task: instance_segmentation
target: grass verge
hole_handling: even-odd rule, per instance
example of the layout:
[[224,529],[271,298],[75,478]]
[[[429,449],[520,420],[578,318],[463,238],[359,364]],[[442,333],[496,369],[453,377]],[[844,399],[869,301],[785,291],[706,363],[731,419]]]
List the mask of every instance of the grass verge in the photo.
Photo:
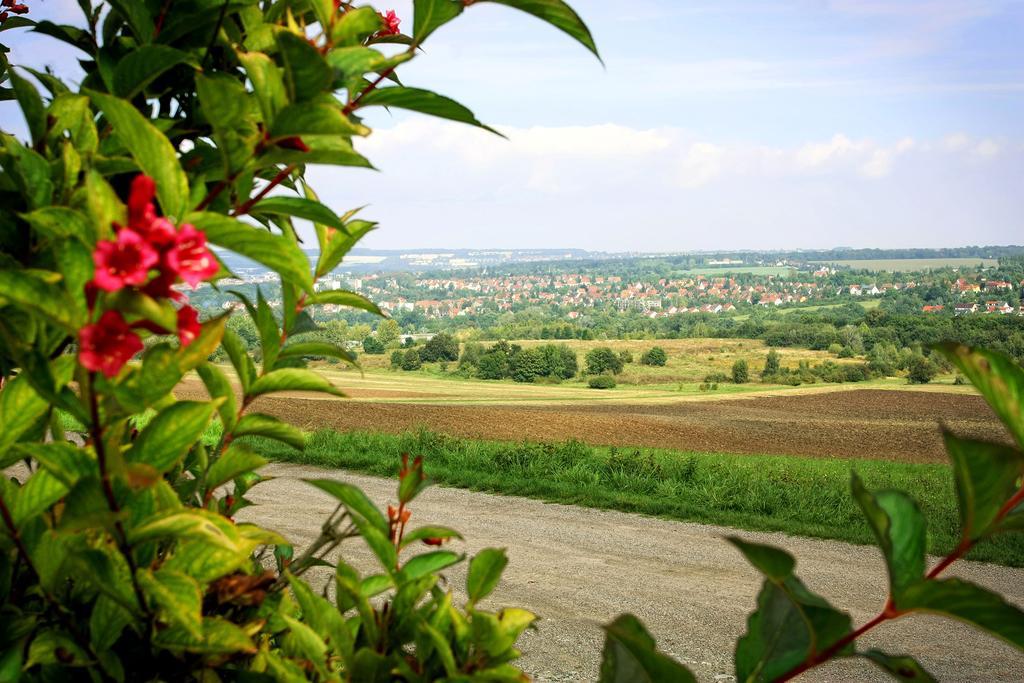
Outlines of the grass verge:
[[[260,442],[260,451],[276,460],[356,471],[379,476],[396,476],[400,453],[423,455],[428,475],[439,484],[570,504],[627,511],[680,520],[870,544],[875,542],[865,519],[849,493],[850,472],[855,469],[870,489],[896,488],[916,498],[928,521],[930,554],[947,554],[959,541],[959,520],[951,472],[947,465],[817,459],[797,457],[694,453],[642,448],[595,447],[576,441],[551,444],[464,439],[427,431],[393,434],[320,430],[309,434],[305,451],[299,452],[274,442]],[[1024,535],[999,535],[976,548],[968,558],[1011,566],[1024,566]]]

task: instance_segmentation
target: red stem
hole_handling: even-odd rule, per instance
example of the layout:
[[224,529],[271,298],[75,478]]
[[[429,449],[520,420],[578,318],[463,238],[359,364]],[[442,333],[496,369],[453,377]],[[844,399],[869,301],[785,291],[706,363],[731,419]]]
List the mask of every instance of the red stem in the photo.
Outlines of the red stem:
[[343,108],[343,114],[348,115],[352,113],[357,108],[364,97],[378,87],[382,81],[394,72],[395,67],[390,67],[379,74],[378,78],[371,83],[366,87],[352,100]]
[[252,207],[256,203],[263,198],[274,188],[282,182],[293,172],[297,164],[290,164],[283,169],[264,187],[256,194],[233,211],[232,215],[237,216],[246,214]]
[[[891,596],[882,611],[873,619],[847,635],[825,650],[810,657],[804,662],[775,680],[778,683],[788,681],[828,660],[865,633],[882,623],[900,616],[905,613],[894,609]],[[926,579],[931,580],[939,576],[942,572],[969,552],[976,541],[965,536],[955,549],[946,556],[927,573]],[[1024,487],[1021,487],[1000,509],[993,523],[1000,521],[1024,500]]]

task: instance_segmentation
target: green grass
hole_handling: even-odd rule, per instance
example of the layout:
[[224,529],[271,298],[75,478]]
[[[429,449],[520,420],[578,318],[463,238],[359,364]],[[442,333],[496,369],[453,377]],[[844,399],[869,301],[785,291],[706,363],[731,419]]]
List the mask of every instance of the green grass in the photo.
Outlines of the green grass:
[[[605,508],[750,530],[771,531],[859,543],[873,543],[872,534],[849,492],[850,470],[856,470],[870,489],[894,488],[906,491],[918,501],[929,522],[929,553],[946,554],[957,544],[959,526],[951,472],[946,465],[910,464],[866,460],[852,461],[792,457],[694,453],[649,449],[594,447],[573,440],[558,444],[520,443],[463,439],[426,431],[391,434],[321,430],[309,435],[304,453],[270,442],[260,443],[260,451],[277,460],[356,471],[381,476],[396,476],[400,453],[423,455],[430,478],[444,485],[598,508]],[[969,558],[1012,566],[1024,566],[1024,535],[1001,536],[980,545]]]

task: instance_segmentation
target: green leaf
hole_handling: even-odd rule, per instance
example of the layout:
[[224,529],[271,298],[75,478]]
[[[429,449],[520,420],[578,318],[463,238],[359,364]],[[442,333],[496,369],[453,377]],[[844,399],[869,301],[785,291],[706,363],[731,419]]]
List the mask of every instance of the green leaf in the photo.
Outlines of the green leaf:
[[249,637],[242,628],[224,619],[217,617],[209,617],[202,620],[202,634],[197,638],[182,626],[174,626],[155,633],[152,638],[153,645],[174,652],[184,652],[207,655],[228,655],[237,653],[252,654],[256,652],[256,648]]
[[[217,513],[199,508],[184,508],[170,513],[160,513],[136,527],[128,531],[128,541],[133,545],[154,539],[171,538],[200,542],[204,546],[223,550],[235,555],[239,554],[238,534],[233,525]],[[184,567],[168,564],[166,568],[182,571],[200,580],[200,576]],[[179,549],[176,556],[181,554]]]
[[260,436],[279,441],[299,450],[303,449],[305,445],[305,435],[300,429],[284,422],[273,416],[260,413],[248,413],[241,418],[233,432],[235,437],[248,436]]
[[380,106],[402,108],[479,127],[503,137],[501,133],[478,121],[468,108],[449,98],[424,89],[395,86],[396,87],[379,88],[364,95],[360,102],[360,106]]
[[326,342],[292,342],[285,345],[278,356],[282,359],[289,358],[299,358],[309,356],[333,357],[338,358],[350,363],[356,363],[356,356],[343,348]]
[[247,351],[246,345],[239,335],[230,329],[225,329],[221,343],[229,357],[241,383],[243,393],[247,393],[249,388],[256,379],[256,370],[252,360]]
[[87,450],[79,448],[71,443],[54,441],[49,443],[20,443],[17,448],[18,454],[23,457],[30,457],[36,460],[42,468],[58,479],[68,489],[72,488],[82,477],[99,475],[98,464],[94,456]]
[[[9,460],[7,450],[14,443],[41,418],[49,408],[49,402],[35,391],[26,375],[21,374],[7,381],[0,390],[0,454],[0,466],[6,467],[22,456],[16,454],[13,460]],[[4,272],[0,271],[0,281]]]
[[56,284],[58,275],[39,271],[0,269],[0,302],[6,301],[43,316],[52,322],[70,331],[77,331],[80,322],[74,302],[64,289]]
[[470,562],[467,578],[467,592],[470,603],[474,604],[485,598],[495,589],[508,562],[508,558],[505,549],[487,548],[480,551]]
[[[849,614],[837,611],[824,599],[808,590],[793,573],[795,562],[790,554],[767,545],[750,543],[735,536],[729,539],[766,578],[759,595],[757,610],[747,618],[747,631],[737,642],[735,654],[736,677],[742,681],[773,681],[807,659],[830,648],[853,630]],[[839,656],[852,653],[852,645],[840,649]]]
[[305,481],[327,493],[343,504],[352,516],[365,519],[380,531],[387,534],[389,527],[387,519],[360,488],[347,483],[328,479],[310,480]]
[[1002,444],[958,438],[946,430],[944,437],[946,448],[951,460],[956,486],[963,537],[972,540],[976,540],[996,531],[992,526],[1002,508],[1018,489],[1017,481],[1024,473],[1024,453]]
[[309,220],[343,230],[345,229],[344,224],[331,209],[317,201],[298,197],[268,197],[257,202],[249,212],[253,214],[266,213],[287,215]]
[[323,640],[312,628],[301,621],[282,613],[281,617],[290,630],[291,644],[302,657],[312,663],[322,673],[326,672],[325,667],[328,649],[326,644]]
[[304,38],[289,31],[280,31],[277,36],[277,42],[281,57],[284,63],[286,89],[289,101],[296,102],[308,100],[328,90],[332,81],[332,71],[318,50]]
[[8,70],[7,73],[27,123],[33,144],[38,143],[45,136],[47,124],[44,105],[41,97],[33,84],[20,76],[13,70]]
[[916,502],[903,492],[888,490],[871,493],[866,489],[858,476],[854,472],[851,483],[852,494],[864,513],[883,553],[888,569],[890,585],[890,596],[898,609],[904,591],[924,578],[926,546],[926,521]]
[[92,225],[87,217],[79,211],[65,207],[51,206],[37,209],[31,212],[19,215],[25,220],[40,234],[53,239],[64,239],[71,238],[79,240],[89,246],[93,246],[97,238]]
[[90,639],[95,651],[102,651],[110,649],[119,638],[124,629],[133,619],[132,614],[108,595],[100,594],[93,606],[89,622]]
[[130,0],[111,0],[110,4],[115,12],[123,17],[141,43],[147,43],[151,40],[154,29],[154,21],[147,7],[147,3]]
[[152,81],[173,67],[183,64],[189,64],[198,68],[196,61],[189,54],[165,45],[144,45],[119,59],[113,73],[113,90],[115,95],[130,100],[145,89]]
[[265,54],[258,52],[237,52],[237,57],[244,67],[247,75],[251,81],[265,121],[269,127],[273,124],[277,114],[287,103],[283,74],[281,70],[271,58]]
[[399,546],[404,548],[412,543],[426,539],[441,539],[446,540],[454,538],[462,540],[463,538],[461,534],[455,530],[448,527],[440,526],[422,526],[405,533]]
[[58,478],[45,469],[33,474],[19,490],[11,512],[11,516],[16,526],[20,527],[26,522],[49,509],[55,503],[65,496],[69,488]]
[[640,621],[633,614],[623,614],[603,627],[606,633],[601,665],[599,683],[618,683],[675,681],[682,683],[697,680],[688,669],[671,658],[657,650],[655,641]]
[[197,372],[204,383],[211,398],[220,400],[218,411],[225,433],[230,433],[234,428],[237,418],[237,410],[235,394],[227,377],[215,364],[203,363],[196,368]]
[[377,305],[365,297],[357,293],[345,290],[326,290],[318,293],[308,299],[308,304],[312,305],[325,304],[330,304],[356,308],[367,311],[376,315],[384,316],[384,314]]
[[[228,450],[210,466],[205,479],[207,489],[211,491],[242,474],[259,468],[266,464],[267,460],[246,446],[236,443],[232,443]],[[239,425],[245,420],[244,416]]]
[[341,390],[334,387],[326,378],[315,372],[301,368],[281,368],[265,374],[257,379],[250,387],[247,396],[253,396],[284,391],[305,391],[327,393],[339,396],[346,396]]
[[596,45],[587,26],[571,7],[561,0],[479,0],[493,2],[517,9],[532,15],[546,22],[568,34],[588,49],[600,60]]
[[1024,651],[1024,612],[1004,600],[1002,596],[969,582],[954,578],[940,580],[928,580],[911,587],[905,592],[900,609],[907,611],[922,611],[947,616],[963,621],[1004,640],[1019,649]]
[[973,348],[960,344],[945,344],[938,347],[943,353],[971,382],[983,396],[1014,437],[1019,448],[1024,448],[1024,371],[1007,356],[998,352]]
[[287,577],[290,585],[302,611],[304,621],[317,633],[322,635],[331,649],[341,655],[346,661],[350,659],[354,643],[353,635],[338,609],[324,598],[314,593],[307,584],[289,573]]
[[283,279],[294,283],[307,292],[312,292],[312,282],[309,261],[297,244],[283,236],[273,234],[230,217],[210,212],[198,212],[187,215],[186,221],[193,224],[196,228],[204,231],[209,241],[260,263],[280,274]]
[[410,559],[402,566],[399,581],[411,581],[439,571],[460,562],[465,556],[449,551],[438,550],[421,554]]
[[45,206],[51,203],[53,188],[50,165],[42,155],[23,145],[11,136],[0,133],[0,137],[3,141],[5,150],[11,159],[4,159],[4,167],[31,209]]
[[164,214],[178,220],[184,215],[189,195],[188,180],[178,161],[177,154],[167,137],[128,102],[113,96],[91,91],[85,91],[99,109],[100,108],[113,129],[114,134],[127,149],[143,173],[152,177],[156,183],[157,197]]
[[191,447],[201,436],[209,423],[214,410],[214,405],[208,402],[192,401],[179,401],[160,411],[141,432],[132,446],[125,454],[126,461],[130,463],[144,463],[162,473],[170,470],[183,458]]
[[360,45],[367,38],[381,29],[383,25],[381,18],[372,7],[364,6],[346,12],[336,21],[332,31],[332,42],[336,45],[342,47]]
[[893,677],[901,681],[910,681],[922,683],[935,683],[935,679],[911,656],[899,656],[889,655],[875,648],[859,654],[873,663]]
[[270,138],[274,141],[294,136],[331,135],[350,137],[354,135],[365,136],[370,133],[370,129],[360,124],[353,123],[336,104],[329,104],[305,102],[284,107],[277,115],[270,130]]
[[376,227],[376,223],[369,221],[355,220],[347,223],[347,232],[337,232],[332,235],[325,234],[326,239],[324,244],[322,244],[317,264],[316,271],[318,277],[328,273],[335,269],[342,261],[344,257],[359,240]]
[[[442,633],[427,622],[421,622],[417,625],[420,630],[426,637],[433,649],[440,659],[446,675],[454,680],[457,680],[458,670],[454,654],[448,640]],[[425,658],[418,650],[422,662]]]
[[163,569],[152,571],[146,568],[139,568],[136,573],[137,580],[143,592],[155,608],[159,617],[167,624],[180,626],[191,636],[198,639],[203,636],[201,611],[202,597],[200,587],[196,580],[182,573]]
[[426,38],[438,28],[452,20],[462,12],[465,4],[460,0],[414,0],[413,36],[417,45],[422,44]]

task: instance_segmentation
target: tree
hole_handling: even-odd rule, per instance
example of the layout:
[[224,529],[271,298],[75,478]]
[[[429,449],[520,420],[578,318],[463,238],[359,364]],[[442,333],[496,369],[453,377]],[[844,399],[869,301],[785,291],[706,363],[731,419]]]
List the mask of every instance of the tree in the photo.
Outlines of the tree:
[[578,363],[577,354],[565,344],[547,344],[539,347],[544,354],[548,375],[562,379],[571,379],[578,373]]
[[648,350],[642,355],[640,360],[641,364],[652,366],[665,366],[667,362],[667,355],[663,348],[656,346]]
[[396,370],[401,369],[403,364],[405,352],[401,350],[397,349],[393,350],[390,356],[390,366],[392,370]]
[[372,355],[381,355],[386,351],[385,347],[375,335],[371,335],[363,339],[362,345],[365,353]]
[[619,356],[610,347],[595,347],[586,354],[586,372],[591,375],[602,374],[619,374],[623,368],[623,364]]
[[934,363],[928,358],[922,355],[915,355],[909,364],[907,377],[908,383],[915,384],[925,384],[930,382],[938,373],[938,369]]
[[390,347],[398,342],[401,334],[401,329],[398,323],[394,319],[388,318],[379,322],[374,333],[381,345],[385,348]]
[[432,337],[423,347],[420,354],[423,362],[451,361],[459,360],[459,345],[456,339],[449,334],[442,332]]
[[533,382],[537,377],[548,375],[549,371],[544,352],[536,347],[519,351],[509,359],[509,376],[517,382]]
[[732,381],[737,384],[747,383],[749,380],[749,370],[747,361],[743,359],[737,359],[732,367]]
[[781,370],[780,356],[776,350],[770,349],[766,357],[764,368],[761,375],[771,377],[779,374]]
[[418,349],[412,348],[404,351],[403,353],[401,367],[405,371],[411,371],[421,369],[422,363],[420,353]]

